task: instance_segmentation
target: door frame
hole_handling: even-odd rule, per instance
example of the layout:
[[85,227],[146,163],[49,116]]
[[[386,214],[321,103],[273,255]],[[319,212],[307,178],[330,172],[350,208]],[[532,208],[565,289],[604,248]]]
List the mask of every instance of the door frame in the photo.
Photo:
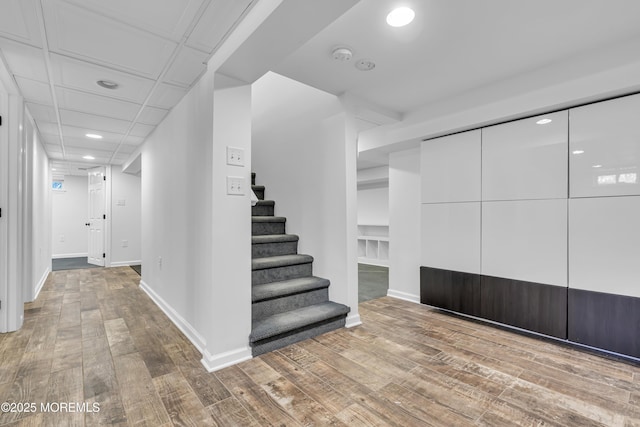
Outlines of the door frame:
[[[103,267],[111,267],[111,231],[112,201],[112,187],[111,183],[112,177],[112,169],[111,165],[100,165],[96,167],[104,168],[106,178],[104,188],[104,213],[106,217],[103,221],[103,250],[105,254]],[[87,191],[90,192],[90,168],[87,175]],[[89,217],[91,212],[90,199],[89,196],[87,203],[89,204],[87,212]],[[88,249],[87,260],[89,260],[89,254],[91,250],[90,245],[88,245]],[[87,232],[87,242],[89,239],[90,228]]]

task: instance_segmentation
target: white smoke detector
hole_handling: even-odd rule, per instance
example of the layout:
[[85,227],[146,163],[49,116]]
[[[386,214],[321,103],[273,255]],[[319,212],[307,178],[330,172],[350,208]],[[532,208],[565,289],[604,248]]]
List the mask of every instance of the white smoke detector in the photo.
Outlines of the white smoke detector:
[[353,54],[352,50],[346,47],[338,47],[333,50],[332,55],[334,59],[339,61],[346,62],[351,60],[353,56]]

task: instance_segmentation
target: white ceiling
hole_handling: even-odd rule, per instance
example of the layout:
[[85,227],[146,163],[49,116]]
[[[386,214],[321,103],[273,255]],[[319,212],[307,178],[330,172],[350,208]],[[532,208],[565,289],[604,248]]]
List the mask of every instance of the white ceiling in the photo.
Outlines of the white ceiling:
[[[428,105],[559,62],[570,66],[568,59],[612,47],[640,36],[640,0],[548,0],[526,1],[502,0],[365,0],[358,3],[275,68],[275,72],[337,95],[347,92],[375,108],[380,107],[394,117],[402,118]],[[399,4],[412,6],[416,13],[416,19],[405,28],[392,28],[385,23],[386,14]],[[335,61],[331,55],[333,48],[342,45],[350,47],[355,55],[350,62]],[[353,65],[359,59],[372,59],[377,65],[372,71],[359,71]]]
[[[287,8],[279,8],[271,26],[265,26],[257,47],[244,49],[233,75],[245,70],[250,74],[252,62],[273,63],[272,71],[337,95],[346,94],[363,109],[375,112],[373,122],[388,123],[418,116],[416,112],[438,111],[439,107],[456,108],[465,102],[465,96],[529,74],[536,70],[569,70],[578,76],[581,65],[598,62],[604,51],[621,58],[640,45],[640,0],[538,0],[534,2],[507,0],[361,0],[323,29],[313,22],[315,15],[322,15],[325,3],[337,9],[341,2],[324,0],[316,6],[312,1],[286,0]],[[68,173],[91,164],[123,164],[201,75],[209,58],[257,0],[0,0],[0,56],[26,101],[39,129],[49,156],[56,162],[72,163]],[[409,5],[416,10],[416,20],[405,28],[391,28],[384,23],[387,13],[398,4]],[[351,62],[337,62],[330,56],[334,46],[348,45],[355,54]],[[372,71],[360,72],[353,65],[359,59],[372,59],[377,65]],[[121,85],[115,92],[97,86],[96,80],[113,80]],[[277,48],[294,51],[281,62],[278,55],[262,58]],[[103,134],[104,139],[96,142],[85,137],[88,132]],[[533,88],[545,82],[530,78],[523,83]],[[97,158],[90,163],[81,158],[88,153]],[[348,9],[356,0],[344,1],[342,9]]]
[[[12,76],[41,134],[45,148],[57,172],[63,174],[85,173],[82,169],[95,164],[122,164],[138,147],[205,71],[206,63],[229,33],[257,0],[2,0],[0,7],[0,58]],[[96,84],[97,80],[110,80],[120,84],[117,90],[104,89]],[[87,139],[85,133],[97,133],[105,137],[99,141]],[[95,160],[83,160],[84,155],[93,155]]]

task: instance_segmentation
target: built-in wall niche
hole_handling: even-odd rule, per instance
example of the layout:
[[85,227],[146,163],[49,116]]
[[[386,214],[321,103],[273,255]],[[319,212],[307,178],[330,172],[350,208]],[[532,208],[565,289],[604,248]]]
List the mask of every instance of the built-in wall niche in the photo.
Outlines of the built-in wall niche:
[[382,266],[388,266],[389,250],[389,229],[388,225],[374,225],[360,224],[358,227],[358,263]]

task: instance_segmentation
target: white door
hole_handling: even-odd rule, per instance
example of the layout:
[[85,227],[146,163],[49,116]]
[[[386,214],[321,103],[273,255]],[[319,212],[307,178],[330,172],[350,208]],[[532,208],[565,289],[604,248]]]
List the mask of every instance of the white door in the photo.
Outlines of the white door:
[[105,204],[106,172],[104,167],[98,167],[88,170],[88,177],[89,224],[88,247],[88,263],[101,266],[105,266],[104,233],[104,227],[106,216]]

